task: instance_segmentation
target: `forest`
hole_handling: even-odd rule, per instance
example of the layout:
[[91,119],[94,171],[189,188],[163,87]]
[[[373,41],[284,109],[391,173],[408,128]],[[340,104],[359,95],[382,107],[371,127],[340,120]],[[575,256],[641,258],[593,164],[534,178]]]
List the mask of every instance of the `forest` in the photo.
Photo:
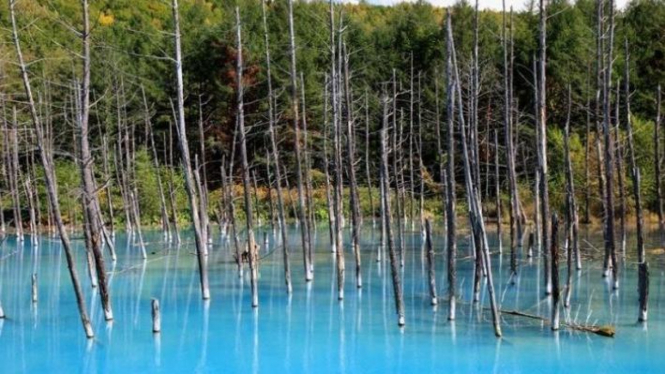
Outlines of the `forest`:
[[[141,1],[90,2],[91,80],[90,136],[99,180],[104,179],[101,153],[109,153],[109,164],[113,166],[119,137],[125,130],[131,144],[132,168],[144,178],[127,181],[137,187],[143,223],[157,224],[161,217],[149,139],[153,137],[162,173],[179,164],[168,153],[175,138],[170,100],[175,97],[174,73],[170,59],[172,52],[172,12],[168,2]],[[409,129],[422,133],[422,151],[416,153],[425,166],[425,198],[436,199],[442,184],[436,166],[444,155],[437,152],[436,123],[445,119],[445,9],[434,7],[425,2],[403,3],[390,8],[366,3],[335,5],[349,62],[358,160],[369,160],[370,185],[379,178],[379,129],[381,124],[380,87],[391,79],[394,69],[400,90],[397,107]],[[261,1],[202,1],[180,3],[187,134],[192,148],[205,152],[199,156],[206,187],[216,196],[208,202],[213,210],[218,208],[222,160],[234,160],[233,175],[239,176],[240,160],[232,155],[236,130],[235,7],[240,9],[244,40],[243,52],[248,161],[256,176],[262,197],[266,196],[268,135],[268,86]],[[577,193],[592,218],[603,215],[596,179],[587,177],[598,165],[595,141],[596,1],[551,1],[548,7],[547,46],[547,138],[551,174],[548,179],[551,191],[562,191],[565,184],[563,141],[568,86],[572,86],[571,151]],[[80,68],[76,32],[81,24],[78,3],[67,1],[21,1],[16,3],[18,28],[26,28],[20,34],[34,89],[41,98],[40,111],[52,128],[61,198],[64,209],[80,216],[75,190],[78,185],[71,156],[76,152],[73,96]],[[644,204],[655,213],[657,204],[653,138],[657,86],[663,81],[665,12],[662,1],[634,1],[616,15],[614,86],[623,80],[627,44],[631,67],[629,71],[632,113],[636,137],[636,159],[642,170]],[[327,1],[297,2],[293,10],[298,73],[306,103],[301,117],[307,122],[310,172],[314,190],[322,190],[325,183],[323,141],[332,134],[325,130],[324,96],[325,74],[330,63]],[[478,145],[484,195],[494,193],[493,153],[499,152],[501,195],[508,202],[504,141],[495,150],[493,131],[503,140],[502,13],[486,10],[478,14]],[[538,52],[537,3],[514,14],[509,22],[517,158],[516,171],[519,188],[524,200],[530,202],[537,161],[534,107],[534,62]],[[293,111],[289,104],[289,41],[287,7],[284,1],[266,1],[266,19],[270,42],[276,139],[290,185],[295,186]],[[462,1],[450,8],[464,94],[468,95],[473,64],[474,6]],[[6,123],[12,122],[11,109],[16,106],[19,129],[28,125],[28,114],[9,32],[4,32],[2,80]],[[27,130],[18,140],[20,167],[27,170],[34,141]],[[187,203],[179,172],[174,175],[175,206],[183,209]],[[100,197],[110,193],[114,201],[121,202],[119,185],[112,182]],[[313,213],[321,220],[327,215],[321,193]],[[442,204],[427,204],[427,213],[440,218]],[[7,180],[3,180],[3,206],[10,206]],[[563,207],[564,194],[552,194],[552,205]],[[359,168],[358,178],[362,187],[368,186],[366,171]],[[0,8],[4,28],[9,29],[7,7]],[[404,145],[414,155],[413,139],[408,133]],[[364,215],[371,214],[365,191],[362,198]],[[261,215],[268,215],[267,202],[262,201]],[[44,189],[39,186],[41,202],[46,201]],[[461,180],[461,163],[454,175]],[[407,171],[407,186],[413,172]],[[113,218],[122,223],[122,214]],[[366,126],[369,136],[365,148]]]

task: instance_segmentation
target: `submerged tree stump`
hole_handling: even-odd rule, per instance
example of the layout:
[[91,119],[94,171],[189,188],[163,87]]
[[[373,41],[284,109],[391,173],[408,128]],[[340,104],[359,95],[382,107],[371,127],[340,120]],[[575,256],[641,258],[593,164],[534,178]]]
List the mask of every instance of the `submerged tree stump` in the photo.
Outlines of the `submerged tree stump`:
[[437,300],[436,281],[434,265],[434,252],[431,239],[431,227],[429,219],[425,219],[426,248],[427,246],[427,262],[428,272],[429,288],[431,300],[431,305],[435,306],[438,304]]
[[161,316],[160,309],[159,300],[153,298],[151,303],[152,311],[152,329],[153,333],[160,333],[161,331]]
[[648,305],[649,289],[649,269],[648,262],[643,262],[638,265],[638,279],[639,301],[639,313],[638,322],[646,322],[647,320]]
[[34,273],[32,275],[32,303],[35,304],[38,302],[38,292],[37,275],[38,274]]

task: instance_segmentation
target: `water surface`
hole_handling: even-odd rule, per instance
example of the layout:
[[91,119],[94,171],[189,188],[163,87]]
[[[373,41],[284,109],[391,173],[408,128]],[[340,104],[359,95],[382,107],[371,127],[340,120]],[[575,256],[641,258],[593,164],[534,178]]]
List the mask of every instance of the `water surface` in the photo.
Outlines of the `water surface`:
[[[359,291],[355,286],[353,256],[346,254],[346,298],[342,303],[337,300],[334,258],[330,251],[328,229],[320,226],[315,233],[315,281],[305,283],[297,228],[288,228],[294,292],[290,297],[285,294],[280,239],[269,230],[259,231],[257,236],[262,243],[265,231],[269,246],[262,246],[258,309],[251,309],[248,277],[239,280],[228,243],[215,229],[210,258],[211,302],[201,301],[192,236],[183,233],[184,242],[180,247],[164,242],[160,232],[146,233],[148,260],[143,262],[135,239],[119,233],[116,237],[117,263],[108,262],[115,322],[105,323],[97,294],[91,288],[84,264],[83,241],[75,240],[79,275],[85,288],[85,297],[96,335],[93,341],[84,339],[60,242],[53,237],[28,238],[20,245],[10,235],[0,249],[0,299],[8,318],[0,323],[0,360],[3,373],[194,373],[286,373],[530,372],[655,372],[665,372],[665,306],[663,302],[663,254],[650,253],[651,293],[648,324],[637,324],[637,278],[633,244],[629,239],[627,259],[620,266],[621,289],[613,292],[601,274],[601,237],[596,233],[583,233],[582,249],[588,257],[581,272],[575,272],[572,308],[563,315],[579,323],[615,324],[617,337],[609,338],[567,330],[552,332],[546,323],[507,315],[502,317],[503,339],[494,338],[486,291],[483,287],[480,305],[471,304],[473,265],[464,235],[459,236],[458,280],[461,297],[456,322],[447,321],[447,303],[442,299],[437,309],[430,305],[421,235],[416,229],[406,236],[405,266],[402,270],[407,325],[398,329],[388,263],[376,260],[380,232],[367,223],[362,233],[362,268],[365,286]],[[539,256],[529,260],[520,255],[519,276],[511,286],[508,248],[504,244],[504,253],[492,255],[493,273],[502,310],[518,310],[547,317],[550,313],[550,300],[544,296],[542,265]],[[445,232],[438,225],[434,229],[438,295],[446,295]],[[152,335],[150,299],[159,298],[162,311],[162,334]],[[39,302],[31,303],[31,273],[38,273]],[[496,236],[489,236],[493,252],[498,250]],[[649,248],[657,247],[657,237],[649,237]]]

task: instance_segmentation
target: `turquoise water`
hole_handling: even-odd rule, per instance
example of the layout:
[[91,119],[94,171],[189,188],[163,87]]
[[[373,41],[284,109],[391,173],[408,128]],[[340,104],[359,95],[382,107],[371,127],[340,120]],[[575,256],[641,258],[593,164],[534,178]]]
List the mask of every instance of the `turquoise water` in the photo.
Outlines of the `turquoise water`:
[[[269,248],[263,247],[259,288],[260,307],[254,311],[250,306],[249,279],[239,279],[231,260],[229,248],[216,231],[210,257],[211,302],[201,301],[192,242],[178,247],[163,242],[161,232],[146,233],[149,257],[144,263],[133,240],[119,233],[116,239],[118,263],[108,263],[115,320],[111,325],[104,322],[98,297],[90,287],[83,261],[83,241],[76,241],[78,267],[96,334],[94,341],[86,341],[80,324],[64,257],[57,239],[40,236],[36,250],[29,237],[18,247],[14,237],[8,237],[0,250],[0,299],[8,318],[0,323],[0,372],[5,373],[207,373],[336,373],[551,372],[665,372],[665,321],[663,255],[650,254],[651,274],[651,294],[648,324],[637,324],[636,264],[631,252],[620,268],[621,288],[612,293],[601,275],[600,249],[603,240],[596,234],[583,233],[582,250],[595,259],[584,262],[584,270],[574,275],[574,292],[569,317],[581,323],[615,324],[618,333],[614,339],[562,329],[557,334],[538,321],[504,315],[502,321],[503,339],[495,339],[488,310],[471,304],[473,270],[464,235],[460,237],[460,257],[458,275],[461,298],[456,322],[447,321],[447,304],[442,300],[437,310],[430,306],[420,232],[408,233],[405,266],[402,271],[407,325],[402,330],[397,327],[388,263],[375,261],[379,233],[369,225],[363,231],[362,240],[364,288],[355,289],[353,258],[347,253],[346,300],[338,302],[327,228],[319,227],[316,233],[315,278],[313,284],[305,284],[297,229],[290,227],[293,294],[289,298],[284,291],[281,258],[271,231],[268,235]],[[502,309],[523,311],[548,317],[550,313],[549,300],[543,296],[540,260],[520,258],[520,275],[514,287],[509,284],[509,252],[492,255],[495,281]],[[435,226],[435,239],[438,295],[445,295],[444,231]],[[149,300],[159,298],[162,311],[162,333],[153,336]],[[31,303],[31,273],[39,273],[39,302]],[[483,287],[481,306],[488,307],[487,295]],[[489,239],[496,251],[496,236]],[[655,246],[655,238],[649,239],[650,248]]]

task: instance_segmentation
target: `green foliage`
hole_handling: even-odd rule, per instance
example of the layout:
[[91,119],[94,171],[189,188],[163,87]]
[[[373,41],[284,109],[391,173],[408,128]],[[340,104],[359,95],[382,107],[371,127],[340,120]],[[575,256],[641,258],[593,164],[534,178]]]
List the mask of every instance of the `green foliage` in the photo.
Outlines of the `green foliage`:
[[[136,183],[143,223],[156,224],[161,218],[156,172],[160,172],[165,193],[169,179],[173,178],[178,219],[188,221],[189,210],[176,146],[171,159],[169,137],[174,137],[170,99],[174,97],[172,14],[169,2],[149,0],[119,0],[108,2],[91,2],[92,28],[92,86],[91,133],[98,181],[102,180],[100,161],[103,135],[113,144],[120,128],[137,130]],[[416,113],[409,113],[411,67],[422,76],[423,140],[422,158],[432,183],[439,183],[437,143],[435,125],[445,118],[445,87],[442,68],[445,60],[445,11],[451,10],[463,92],[467,92],[473,42],[474,10],[468,1],[460,1],[446,10],[421,1],[386,7],[360,3],[335,4],[335,19],[346,27],[341,35],[348,49],[356,114],[359,180],[364,183],[364,112],[360,106],[367,91],[369,106],[369,157],[373,182],[378,178],[378,135],[381,122],[380,94],[395,69],[401,92],[397,109],[404,111],[406,121]],[[267,76],[260,0],[183,0],[180,9],[186,95],[185,109],[191,153],[200,148],[197,125],[200,116],[204,119],[210,211],[221,202],[219,171],[223,157],[231,160],[236,119],[235,25],[234,8],[239,6],[242,23],[246,113],[249,132],[247,138],[250,164],[254,166],[260,181],[266,181],[267,113]],[[573,110],[571,150],[578,201],[590,190],[593,210],[598,213],[597,160],[592,131],[588,179],[584,173],[587,137],[585,133],[586,101],[593,98],[595,55],[595,0],[555,0],[550,2],[547,32],[547,100],[550,185],[552,205],[561,210],[565,183],[562,127],[565,116],[566,86],[573,86]],[[80,3],[64,0],[17,2],[17,15],[25,57],[29,62],[34,94],[48,103],[39,108],[52,125],[58,154],[75,154],[72,123],[73,79],[80,71],[80,60],[72,52],[80,51],[80,40],[65,25],[81,28]],[[614,78],[623,77],[624,59],[623,40],[628,40],[631,57],[631,80],[637,161],[642,171],[644,202],[654,208],[653,141],[654,95],[656,86],[665,80],[665,3],[660,0],[632,0],[625,10],[617,12]],[[308,128],[314,189],[314,214],[320,218],[326,216],[323,167],[323,105],[324,75],[330,67],[329,3],[322,0],[294,2],[298,70],[304,77]],[[537,13],[530,9],[515,13],[509,27],[515,38],[514,89],[519,116],[518,171],[521,195],[527,202],[531,196],[536,155],[533,119],[533,61],[537,48]],[[294,135],[289,94],[287,1],[266,1],[277,114],[277,137],[287,177],[294,188]],[[502,133],[502,88],[503,57],[500,37],[503,13],[487,10],[480,12],[478,33],[481,75],[480,125]],[[19,108],[19,122],[27,122],[22,88],[8,31],[1,34],[3,90]],[[72,160],[57,158],[56,170],[63,213],[80,215],[79,172]],[[147,136],[142,89],[146,94],[161,170],[154,170],[151,153],[143,148]],[[442,205],[437,191],[428,185],[425,205],[428,213],[439,217]],[[118,223],[124,219],[120,190],[112,176],[111,195]],[[361,212],[370,214],[368,187],[360,186]],[[260,193],[258,212],[265,220],[269,209],[265,191]],[[0,25],[8,30],[8,7],[0,6]],[[379,210],[379,190],[372,188],[375,212]],[[464,211],[463,186],[460,182],[458,210]],[[44,187],[39,185],[40,200],[46,201]],[[109,197],[101,190],[102,207]],[[241,198],[236,209],[242,217]],[[9,206],[6,193],[2,205]],[[434,116],[437,101],[439,117]],[[292,216],[290,204],[285,211]]]

